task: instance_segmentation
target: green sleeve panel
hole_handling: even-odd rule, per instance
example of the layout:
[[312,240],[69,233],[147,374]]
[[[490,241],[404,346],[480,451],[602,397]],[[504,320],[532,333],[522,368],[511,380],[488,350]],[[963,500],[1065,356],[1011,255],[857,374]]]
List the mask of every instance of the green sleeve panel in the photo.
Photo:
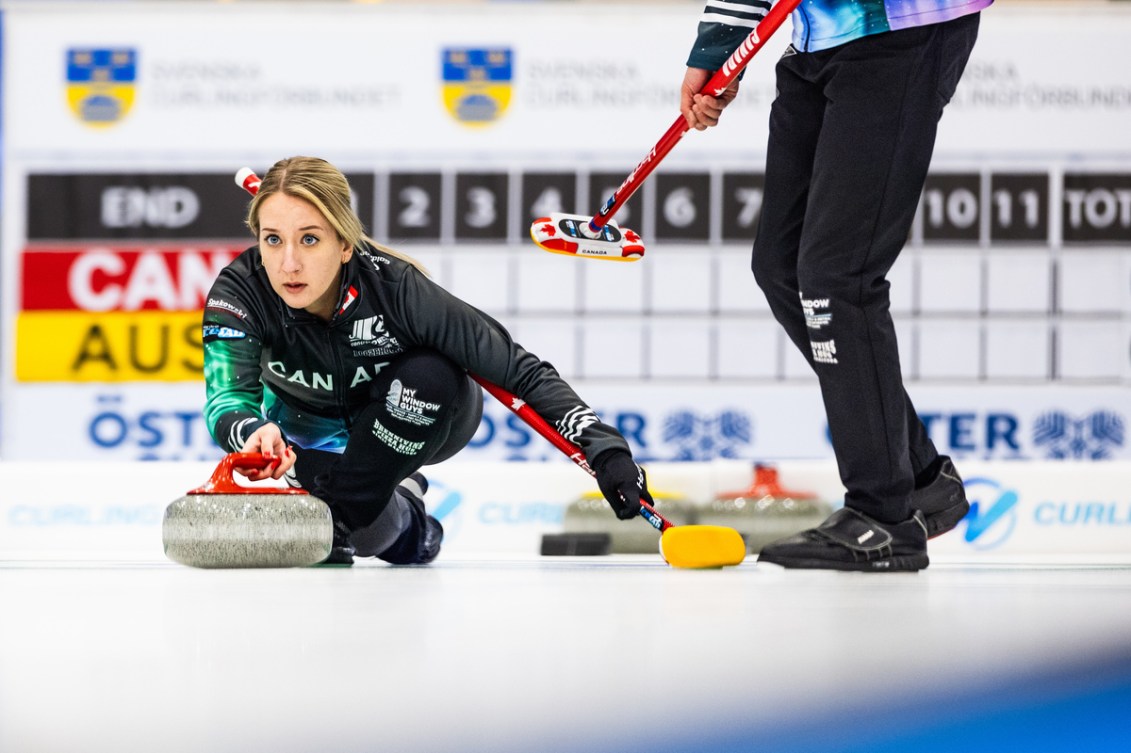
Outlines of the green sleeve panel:
[[[206,388],[206,399],[202,414],[214,440],[228,452],[239,451],[248,435],[265,422],[263,415],[263,386],[260,380],[259,341],[245,332],[241,338],[233,334],[241,331],[211,322],[206,312],[204,328],[204,376]],[[214,334],[218,330],[226,332],[227,337]]]

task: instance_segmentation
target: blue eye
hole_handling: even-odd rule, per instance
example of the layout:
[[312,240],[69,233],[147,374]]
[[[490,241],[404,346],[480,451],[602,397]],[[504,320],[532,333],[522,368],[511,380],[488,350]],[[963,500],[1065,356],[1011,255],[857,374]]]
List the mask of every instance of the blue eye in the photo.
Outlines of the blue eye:
[[269,234],[263,237],[263,242],[269,245],[277,245],[280,241],[279,237],[274,234]]
[[318,239],[315,235],[303,235],[302,241],[303,245],[313,245],[317,243]]

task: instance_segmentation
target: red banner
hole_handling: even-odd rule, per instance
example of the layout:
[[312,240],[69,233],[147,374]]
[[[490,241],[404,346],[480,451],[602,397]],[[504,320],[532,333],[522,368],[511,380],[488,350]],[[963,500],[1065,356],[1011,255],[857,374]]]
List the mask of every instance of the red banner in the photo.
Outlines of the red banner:
[[173,311],[198,311],[203,309],[208,291],[219,272],[244,249],[223,245],[207,247],[102,246],[25,249],[21,256],[21,310],[26,311],[133,311],[148,310]]

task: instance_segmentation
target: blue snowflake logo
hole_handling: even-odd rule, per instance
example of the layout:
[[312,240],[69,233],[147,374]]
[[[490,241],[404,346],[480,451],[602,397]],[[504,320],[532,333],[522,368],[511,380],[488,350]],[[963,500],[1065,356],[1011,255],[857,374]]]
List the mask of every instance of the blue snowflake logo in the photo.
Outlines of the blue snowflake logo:
[[748,416],[738,411],[728,410],[713,416],[700,416],[688,411],[681,411],[670,414],[664,421],[662,433],[663,441],[676,446],[676,453],[672,460],[685,461],[703,461],[719,458],[742,458],[741,446],[750,443],[752,438],[752,422]]
[[1035,445],[1045,448],[1045,457],[1052,459],[1081,459],[1098,460],[1111,459],[1115,449],[1124,446],[1124,421],[1120,415],[1109,411],[1098,411],[1079,420],[1059,410],[1040,415],[1035,422],[1033,434]]

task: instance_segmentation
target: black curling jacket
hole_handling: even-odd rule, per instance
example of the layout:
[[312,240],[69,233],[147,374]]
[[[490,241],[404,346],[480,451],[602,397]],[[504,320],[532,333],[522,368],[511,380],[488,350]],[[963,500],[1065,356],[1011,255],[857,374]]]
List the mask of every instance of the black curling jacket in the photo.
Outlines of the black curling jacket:
[[630,449],[620,433],[603,423],[551,366],[517,344],[499,322],[446,291],[411,264],[364,243],[344,266],[337,312],[328,323],[304,311],[289,308],[272,289],[256,245],[246,250],[222,271],[210,290],[203,316],[204,372],[206,386],[205,421],[212,436],[225,451],[238,451],[248,436],[267,421],[275,422],[300,447],[342,451],[353,419],[371,399],[369,383],[397,354],[421,347],[441,352],[463,368],[509,390],[522,399],[592,460],[608,449]]

